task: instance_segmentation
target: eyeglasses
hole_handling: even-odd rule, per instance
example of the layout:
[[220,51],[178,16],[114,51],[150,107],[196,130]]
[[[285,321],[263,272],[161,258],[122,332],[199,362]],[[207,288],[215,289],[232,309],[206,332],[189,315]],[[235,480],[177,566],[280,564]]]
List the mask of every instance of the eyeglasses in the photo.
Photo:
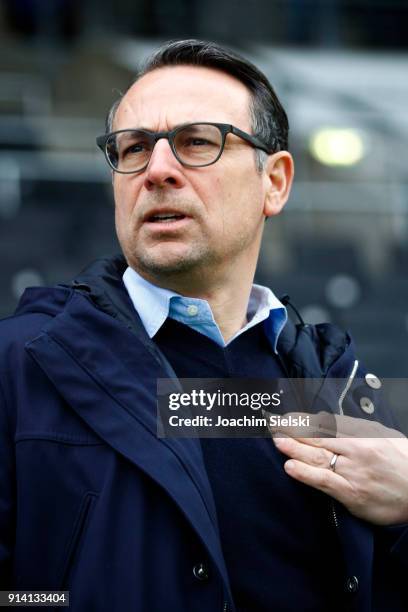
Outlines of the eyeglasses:
[[146,168],[150,160],[154,147],[158,140],[163,138],[167,139],[175,157],[183,166],[192,167],[202,167],[210,165],[218,161],[223,152],[227,134],[231,133],[241,138],[256,148],[271,154],[273,150],[255,137],[229,124],[201,122],[182,125],[170,131],[154,132],[146,130],[128,129],[120,130],[100,136],[96,141],[98,146],[104,153],[108,163],[114,171],[125,174],[140,172]]

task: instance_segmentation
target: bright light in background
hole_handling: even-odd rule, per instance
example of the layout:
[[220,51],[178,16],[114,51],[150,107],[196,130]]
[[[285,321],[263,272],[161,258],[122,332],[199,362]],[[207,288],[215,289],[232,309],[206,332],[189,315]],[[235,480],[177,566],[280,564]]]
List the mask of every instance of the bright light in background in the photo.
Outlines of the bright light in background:
[[303,319],[306,324],[317,324],[323,322],[330,322],[330,315],[328,311],[323,307],[317,304],[310,304],[301,309],[300,313]]
[[34,269],[22,269],[13,276],[11,284],[12,284],[12,291],[15,298],[18,299],[20,298],[26,288],[32,286],[40,286],[44,285],[44,280],[40,272]]
[[326,297],[330,304],[339,308],[349,308],[355,305],[359,300],[361,293],[360,287],[358,282],[354,277],[347,275],[334,275],[328,282],[326,286]]
[[321,128],[312,135],[310,142],[310,150],[314,158],[325,165],[334,166],[351,166],[358,163],[363,157],[365,152],[363,142],[361,137],[357,130],[340,128]]

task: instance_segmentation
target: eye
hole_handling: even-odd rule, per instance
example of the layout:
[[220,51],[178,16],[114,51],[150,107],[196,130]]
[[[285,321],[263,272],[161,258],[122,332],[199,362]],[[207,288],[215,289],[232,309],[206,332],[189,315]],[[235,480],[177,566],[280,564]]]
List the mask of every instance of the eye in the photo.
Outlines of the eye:
[[120,155],[124,156],[131,155],[135,155],[146,152],[150,148],[149,145],[150,144],[145,141],[140,141],[133,143],[124,148]]
[[208,145],[212,143],[210,141],[203,138],[195,138],[191,137],[191,138],[186,140],[185,142],[185,146],[199,146]]
[[132,145],[125,149],[124,154],[133,153],[138,153],[143,150],[143,145],[139,144],[135,145]]
[[190,148],[219,147],[218,143],[211,140],[211,139],[195,136],[190,136],[192,137],[187,137],[183,139],[181,143],[180,143],[183,148]]

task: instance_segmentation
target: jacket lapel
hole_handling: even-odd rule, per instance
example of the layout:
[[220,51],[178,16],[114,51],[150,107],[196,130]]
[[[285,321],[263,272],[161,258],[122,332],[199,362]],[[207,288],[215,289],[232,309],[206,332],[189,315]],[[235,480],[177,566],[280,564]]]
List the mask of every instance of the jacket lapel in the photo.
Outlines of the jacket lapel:
[[47,323],[39,336],[27,344],[26,348],[72,409],[107,443],[161,485],[179,506],[200,536],[217,565],[227,585],[228,580],[220,547],[214,502],[204,465],[198,439],[161,439],[157,437],[156,378],[168,378],[171,373],[147,335],[143,342],[121,323],[95,307],[87,297],[78,292],[74,292],[64,311]]

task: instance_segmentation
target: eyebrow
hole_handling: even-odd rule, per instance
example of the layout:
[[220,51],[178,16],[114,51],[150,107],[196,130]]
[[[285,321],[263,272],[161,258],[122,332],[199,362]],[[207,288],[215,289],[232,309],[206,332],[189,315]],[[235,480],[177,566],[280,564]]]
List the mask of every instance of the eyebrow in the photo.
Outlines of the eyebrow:
[[198,124],[214,123],[212,122],[203,120],[196,120],[198,121],[185,122],[178,124],[174,125],[171,129],[165,130],[153,130],[150,128],[144,126],[140,127],[135,127],[121,128],[113,131],[118,132],[126,130],[133,131],[144,131],[154,133],[169,132],[181,127]]

